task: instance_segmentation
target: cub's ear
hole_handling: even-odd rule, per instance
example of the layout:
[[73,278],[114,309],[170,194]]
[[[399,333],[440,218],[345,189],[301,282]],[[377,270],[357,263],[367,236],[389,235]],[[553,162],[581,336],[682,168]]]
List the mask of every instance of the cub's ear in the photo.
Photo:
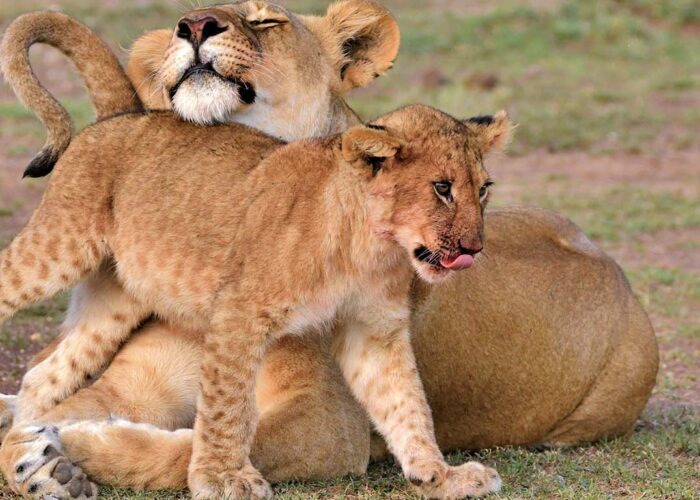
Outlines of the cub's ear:
[[384,160],[395,156],[404,143],[400,137],[383,128],[372,126],[357,126],[351,128],[342,135],[342,153],[345,160],[351,163],[361,162],[371,167],[373,174],[376,174],[380,169]]
[[170,109],[170,102],[157,78],[157,74],[163,63],[166,51],[170,44],[173,34],[172,30],[165,29],[147,32],[134,42],[129,52],[129,59],[127,69],[127,73],[139,97],[146,108],[151,109]]
[[364,87],[391,68],[398,53],[400,42],[400,32],[397,22],[388,10],[371,0],[343,0],[330,5],[325,16],[321,18],[315,18],[312,23],[316,33],[321,39],[323,46],[333,62],[340,84],[339,92],[346,92],[357,87]]
[[488,115],[478,116],[466,119],[464,122],[479,138],[484,156],[494,150],[499,151],[503,149],[510,141],[514,127],[510,121],[505,111],[502,110],[493,115]]

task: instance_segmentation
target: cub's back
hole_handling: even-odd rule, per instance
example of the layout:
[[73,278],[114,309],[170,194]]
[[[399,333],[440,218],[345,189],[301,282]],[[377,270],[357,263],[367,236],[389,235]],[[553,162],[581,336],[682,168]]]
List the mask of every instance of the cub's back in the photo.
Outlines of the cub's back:
[[[79,200],[79,205],[93,217],[107,219],[106,240],[118,264],[118,272],[127,286],[144,288],[132,291],[142,296],[155,297],[164,286],[174,286],[167,291],[172,299],[169,305],[207,308],[225,262],[236,225],[234,214],[244,196],[239,193],[249,173],[267,156],[281,146],[280,142],[257,131],[237,124],[206,128],[179,121],[169,113],[158,112],[119,116],[98,123],[88,128],[75,139],[57,166],[50,187],[52,200]],[[154,310],[162,310],[161,304],[153,304]],[[158,278],[144,280],[144,275]]]

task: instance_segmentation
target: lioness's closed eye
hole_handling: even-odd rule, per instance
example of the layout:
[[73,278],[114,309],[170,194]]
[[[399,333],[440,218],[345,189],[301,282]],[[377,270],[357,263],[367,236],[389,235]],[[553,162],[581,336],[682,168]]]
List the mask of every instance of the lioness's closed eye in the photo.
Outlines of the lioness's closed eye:
[[324,17],[294,15],[282,6],[263,1],[249,1],[200,9],[188,13],[179,20],[174,30],[160,30],[148,33],[134,43],[131,51],[128,72],[143,102],[151,109],[172,109],[183,118],[201,124],[235,121],[253,126],[285,140],[291,140],[337,132],[347,127],[348,123],[333,123],[330,128],[320,119],[338,105],[335,99],[353,88],[365,86],[391,68],[399,46],[398,25],[386,10],[370,0],[345,0],[331,5]]
[[175,24],[175,28],[149,32],[136,41],[131,50],[128,72],[131,83],[110,50],[90,29],[67,16],[53,12],[38,12],[23,15],[11,24],[2,38],[0,57],[4,76],[27,107],[34,111],[47,127],[47,143],[24,172],[34,178],[47,175],[70,142],[74,127],[69,114],[35,78],[28,57],[28,50],[34,43],[46,43],[59,49],[75,62],[86,83],[99,118],[142,109],[173,109],[183,119],[201,124],[236,121],[248,125],[287,141],[339,132],[360,121],[341,97],[353,88],[367,85],[391,67],[399,49],[399,31],[397,23],[388,11],[371,0],[343,0],[331,5],[324,16],[298,16],[277,5],[263,1],[245,1],[190,11]]

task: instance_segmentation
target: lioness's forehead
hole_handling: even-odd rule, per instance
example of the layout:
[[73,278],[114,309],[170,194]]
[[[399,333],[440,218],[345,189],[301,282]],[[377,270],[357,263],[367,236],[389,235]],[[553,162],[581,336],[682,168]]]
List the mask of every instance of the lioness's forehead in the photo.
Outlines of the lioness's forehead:
[[256,20],[263,20],[270,17],[284,16],[291,17],[292,15],[287,9],[280,5],[270,2],[258,0],[239,0],[241,1],[229,2],[215,5],[208,8],[219,8],[233,14],[248,18],[252,18]]

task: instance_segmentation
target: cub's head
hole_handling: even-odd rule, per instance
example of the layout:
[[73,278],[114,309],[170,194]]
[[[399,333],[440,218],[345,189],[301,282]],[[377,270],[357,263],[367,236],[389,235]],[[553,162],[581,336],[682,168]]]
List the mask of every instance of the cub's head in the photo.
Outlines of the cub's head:
[[172,109],[183,118],[201,124],[208,124],[234,121],[250,125],[287,140],[327,134],[346,124],[326,124],[335,104],[333,98],[357,87],[365,86],[390,68],[398,52],[399,32],[396,22],[387,10],[370,0],[344,0],[331,5],[324,16],[307,16],[295,15],[279,5],[260,0],[235,2],[190,11],[179,20],[174,30],[161,30],[148,33],[134,43],[129,62],[129,75],[145,105],[152,109]]
[[483,247],[483,213],[489,198],[490,177],[483,164],[484,157],[490,152],[501,148],[509,139],[512,127],[505,112],[460,121],[427,106],[409,106],[384,116],[365,127],[353,127],[342,136],[342,153],[345,160],[352,163],[366,179],[369,199],[369,217],[373,230],[382,237],[396,241],[408,251],[417,272],[425,280],[436,281],[446,277],[453,271],[470,267]]

